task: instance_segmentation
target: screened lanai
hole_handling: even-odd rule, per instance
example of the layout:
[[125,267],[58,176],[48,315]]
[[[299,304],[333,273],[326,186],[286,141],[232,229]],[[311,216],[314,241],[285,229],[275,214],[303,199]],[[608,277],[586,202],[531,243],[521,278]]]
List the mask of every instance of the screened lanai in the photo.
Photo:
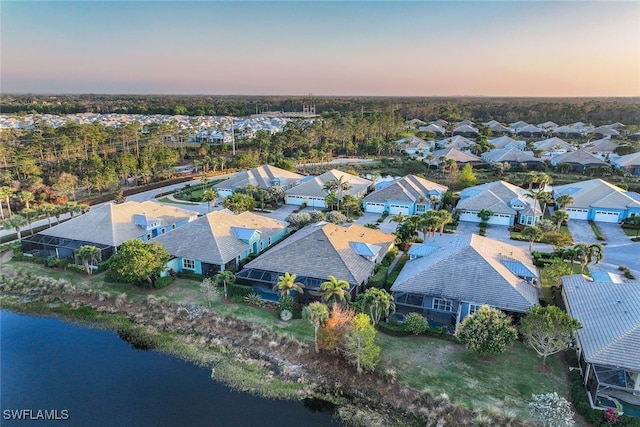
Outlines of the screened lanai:
[[108,245],[85,241],[77,240],[39,234],[28,237],[22,240],[22,251],[27,256],[46,258],[50,256],[55,256],[59,258],[74,259],[76,250],[85,245],[97,247],[101,250],[103,260],[108,259],[114,252],[114,248]]

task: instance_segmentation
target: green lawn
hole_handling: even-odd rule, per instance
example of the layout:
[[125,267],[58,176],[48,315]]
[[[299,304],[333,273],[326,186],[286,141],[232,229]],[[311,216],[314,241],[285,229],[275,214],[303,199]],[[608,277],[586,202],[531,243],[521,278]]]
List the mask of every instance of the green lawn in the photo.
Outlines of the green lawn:
[[[535,367],[541,361],[534,352],[518,342],[504,354],[496,356],[493,361],[481,360],[458,344],[447,340],[429,337],[392,337],[378,332],[376,340],[382,349],[380,371],[396,370],[399,382],[420,390],[428,390],[434,394],[447,393],[453,401],[468,408],[490,411],[512,411],[525,418],[527,413],[526,405],[532,393],[557,392],[563,396],[567,395],[566,369],[560,355],[550,356],[547,363],[552,369],[548,374],[539,372]],[[76,286],[108,292],[113,295],[126,293],[130,301],[144,301],[148,295],[163,296],[170,302],[203,305],[207,305],[197,281],[177,278],[171,285],[161,289],[142,289],[126,284],[104,282],[104,273],[92,276],[46,268],[38,264],[10,261],[4,268],[65,279]],[[313,341],[313,328],[307,321],[300,319],[284,322],[278,319],[274,312],[264,308],[224,301],[219,291],[210,305],[213,312],[236,317],[284,334],[311,345]]]
[[542,373],[536,367],[541,361],[533,350],[518,342],[503,354],[495,356],[494,361],[482,360],[459,344],[441,339],[426,337],[392,337],[378,333],[376,341],[382,348],[383,361],[382,369],[393,368],[399,373],[399,380],[416,389],[428,391],[435,395],[446,392],[452,400],[470,409],[479,409],[498,412],[509,411],[515,412],[523,418],[527,417],[527,405],[533,393],[545,393],[554,391],[563,396],[568,396],[569,389],[566,377],[566,367],[560,354],[547,358],[547,364],[551,369],[550,373]]
[[194,202],[180,201],[169,199],[168,197],[164,197],[157,200],[160,202],[165,203],[176,204],[193,206],[191,205],[195,205],[199,204]]
[[622,228],[622,229],[627,236],[632,237],[640,237],[640,229]]
[[[202,196],[203,192],[203,188],[202,184],[195,183],[191,185],[191,200],[199,200]],[[173,196],[177,199],[181,200],[188,201],[189,199],[186,194],[181,192],[184,191],[184,187],[180,190],[175,192]],[[204,188],[205,190],[210,189],[215,185],[223,181],[224,180],[215,180],[206,184]]]

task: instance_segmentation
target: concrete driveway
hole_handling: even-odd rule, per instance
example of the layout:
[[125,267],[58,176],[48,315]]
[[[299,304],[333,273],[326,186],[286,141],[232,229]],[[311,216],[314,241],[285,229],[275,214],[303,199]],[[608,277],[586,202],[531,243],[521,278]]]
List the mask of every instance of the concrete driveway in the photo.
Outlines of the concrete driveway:
[[569,220],[568,226],[575,243],[588,243],[586,244],[598,243],[602,244],[604,249],[604,260],[598,264],[589,266],[590,271],[612,272],[619,273],[618,266],[624,266],[630,269],[636,278],[640,278],[640,243],[636,243],[631,241],[622,230],[618,224],[614,223],[597,223],[598,227],[607,240],[605,241],[598,241],[588,221],[582,220]]
[[570,219],[567,223],[568,228],[573,238],[574,244],[581,243],[585,243],[589,244],[596,243],[600,243],[597,239],[595,234],[587,220],[578,220]]
[[278,220],[283,221],[295,210],[299,208],[299,206],[293,205],[284,205],[276,210],[270,213],[254,212],[257,214],[265,216],[274,219]]
[[[529,242],[525,241],[511,240],[508,226],[500,225],[488,225],[485,237],[505,243],[528,250]],[[460,221],[456,230],[456,234],[479,234],[479,223]],[[553,247],[550,245],[542,243],[535,243],[531,246],[533,251],[543,251],[548,252],[553,251]]]

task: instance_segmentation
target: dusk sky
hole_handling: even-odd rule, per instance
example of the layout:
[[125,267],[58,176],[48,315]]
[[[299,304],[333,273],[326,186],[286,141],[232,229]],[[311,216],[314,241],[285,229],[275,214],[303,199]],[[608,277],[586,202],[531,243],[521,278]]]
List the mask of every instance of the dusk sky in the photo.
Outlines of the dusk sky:
[[221,94],[262,95],[429,96],[640,96],[640,1],[614,2],[552,1],[445,1],[381,1],[201,2],[31,1],[0,1],[1,93]]

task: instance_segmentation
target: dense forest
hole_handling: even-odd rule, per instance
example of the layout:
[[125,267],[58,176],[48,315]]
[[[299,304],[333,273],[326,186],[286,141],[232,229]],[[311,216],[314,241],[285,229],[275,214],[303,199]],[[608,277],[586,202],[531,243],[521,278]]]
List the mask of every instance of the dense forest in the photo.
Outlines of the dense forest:
[[496,120],[505,124],[521,120],[535,124],[551,120],[559,124],[566,124],[580,121],[597,125],[618,122],[626,124],[640,124],[640,98],[495,98],[481,97],[439,98],[415,97],[335,97],[302,96],[298,97],[272,96],[230,96],[128,95],[17,95],[3,94],[0,100],[0,111],[4,113],[31,113],[64,114],[91,112],[104,113],[210,115],[223,115],[246,116],[266,111],[301,111],[302,104],[314,104],[318,114],[333,113],[357,113],[363,114],[397,112],[405,119],[419,118],[425,120],[445,119],[452,122],[466,119],[477,121]]

